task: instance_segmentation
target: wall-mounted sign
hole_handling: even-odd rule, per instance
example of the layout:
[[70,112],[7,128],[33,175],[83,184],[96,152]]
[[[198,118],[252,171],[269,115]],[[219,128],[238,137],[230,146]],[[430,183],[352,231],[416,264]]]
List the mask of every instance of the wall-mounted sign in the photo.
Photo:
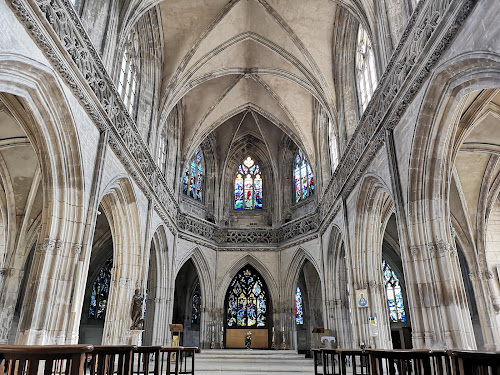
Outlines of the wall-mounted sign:
[[367,289],[360,289],[355,291],[356,300],[356,304],[358,308],[364,308],[369,307]]

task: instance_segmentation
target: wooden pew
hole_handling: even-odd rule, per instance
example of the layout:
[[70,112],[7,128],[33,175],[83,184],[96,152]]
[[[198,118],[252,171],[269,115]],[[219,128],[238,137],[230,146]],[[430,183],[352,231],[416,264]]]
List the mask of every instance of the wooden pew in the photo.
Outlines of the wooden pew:
[[68,346],[50,345],[44,346],[22,345],[0,345],[0,368],[1,374],[12,375],[35,375],[43,371],[44,375],[82,375],[83,373],[86,354],[93,350],[93,345],[74,345]]
[[415,374],[422,375],[451,375],[451,368],[447,354],[443,351],[424,350],[365,350],[370,357],[372,375],[381,375],[385,374],[392,375],[411,375]]
[[340,372],[337,373],[344,375],[348,373],[347,371],[348,363],[352,368],[352,372],[349,372],[349,374],[358,375],[370,375],[369,357],[365,350],[343,349],[338,349],[334,351],[338,354],[337,359],[339,362]]
[[112,346],[95,346],[93,351],[87,355],[87,367],[89,375],[131,375],[131,367],[133,350],[135,350],[137,346],[125,345],[114,345]]
[[471,374],[484,375],[500,375],[500,352],[484,352],[462,351],[454,351],[452,350],[447,352],[451,359],[454,374],[459,375],[467,375]]

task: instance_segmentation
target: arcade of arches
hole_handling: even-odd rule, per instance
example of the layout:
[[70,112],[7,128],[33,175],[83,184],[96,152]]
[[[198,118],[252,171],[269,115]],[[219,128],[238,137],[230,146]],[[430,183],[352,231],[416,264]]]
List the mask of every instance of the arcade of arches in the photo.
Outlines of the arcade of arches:
[[[498,0],[211,0],[50,0],[0,0],[0,343],[55,344],[86,343],[171,345],[170,324],[183,324],[182,344],[216,348],[243,347],[245,333],[252,330],[254,347],[307,350],[319,343],[314,328],[322,326],[341,348],[444,348],[500,350],[500,33]],[[135,293],[142,297],[143,321],[132,323],[131,306]]]

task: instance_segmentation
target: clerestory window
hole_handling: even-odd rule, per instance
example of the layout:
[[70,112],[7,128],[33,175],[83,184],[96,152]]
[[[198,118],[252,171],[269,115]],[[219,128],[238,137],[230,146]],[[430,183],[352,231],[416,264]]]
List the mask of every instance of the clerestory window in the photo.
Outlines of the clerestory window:
[[203,181],[204,177],[203,158],[201,151],[198,146],[195,152],[193,157],[186,166],[186,168],[183,177],[182,186],[183,194],[184,194],[198,201],[202,201],[203,193]]
[[133,112],[136,100],[136,95],[138,87],[138,78],[140,58],[139,51],[139,38],[137,30],[133,29],[129,34],[125,43],[122,58],[118,89],[120,95],[131,116]]
[[245,209],[249,210],[256,209],[261,209],[263,205],[263,181],[259,165],[255,163],[256,162],[249,155],[238,167],[234,184],[234,209]]
[[358,95],[362,109],[365,110],[377,86],[377,78],[375,66],[375,60],[372,46],[368,34],[360,24],[358,32],[356,62],[356,76],[358,88]]
[[314,179],[312,171],[310,166],[306,158],[300,149],[299,149],[295,157],[294,176],[295,191],[295,195],[296,203],[314,194]]

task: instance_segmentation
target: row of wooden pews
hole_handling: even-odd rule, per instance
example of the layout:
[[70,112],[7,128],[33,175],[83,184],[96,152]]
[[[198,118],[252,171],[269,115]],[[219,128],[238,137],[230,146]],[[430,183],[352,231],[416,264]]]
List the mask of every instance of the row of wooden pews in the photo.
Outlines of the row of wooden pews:
[[500,352],[453,351],[419,350],[371,350],[313,349],[315,375],[406,375],[500,375]]
[[0,345],[0,375],[167,375],[194,374],[194,362],[196,347],[129,346],[127,345],[109,346],[75,345],[60,346],[56,345],[46,346]]

